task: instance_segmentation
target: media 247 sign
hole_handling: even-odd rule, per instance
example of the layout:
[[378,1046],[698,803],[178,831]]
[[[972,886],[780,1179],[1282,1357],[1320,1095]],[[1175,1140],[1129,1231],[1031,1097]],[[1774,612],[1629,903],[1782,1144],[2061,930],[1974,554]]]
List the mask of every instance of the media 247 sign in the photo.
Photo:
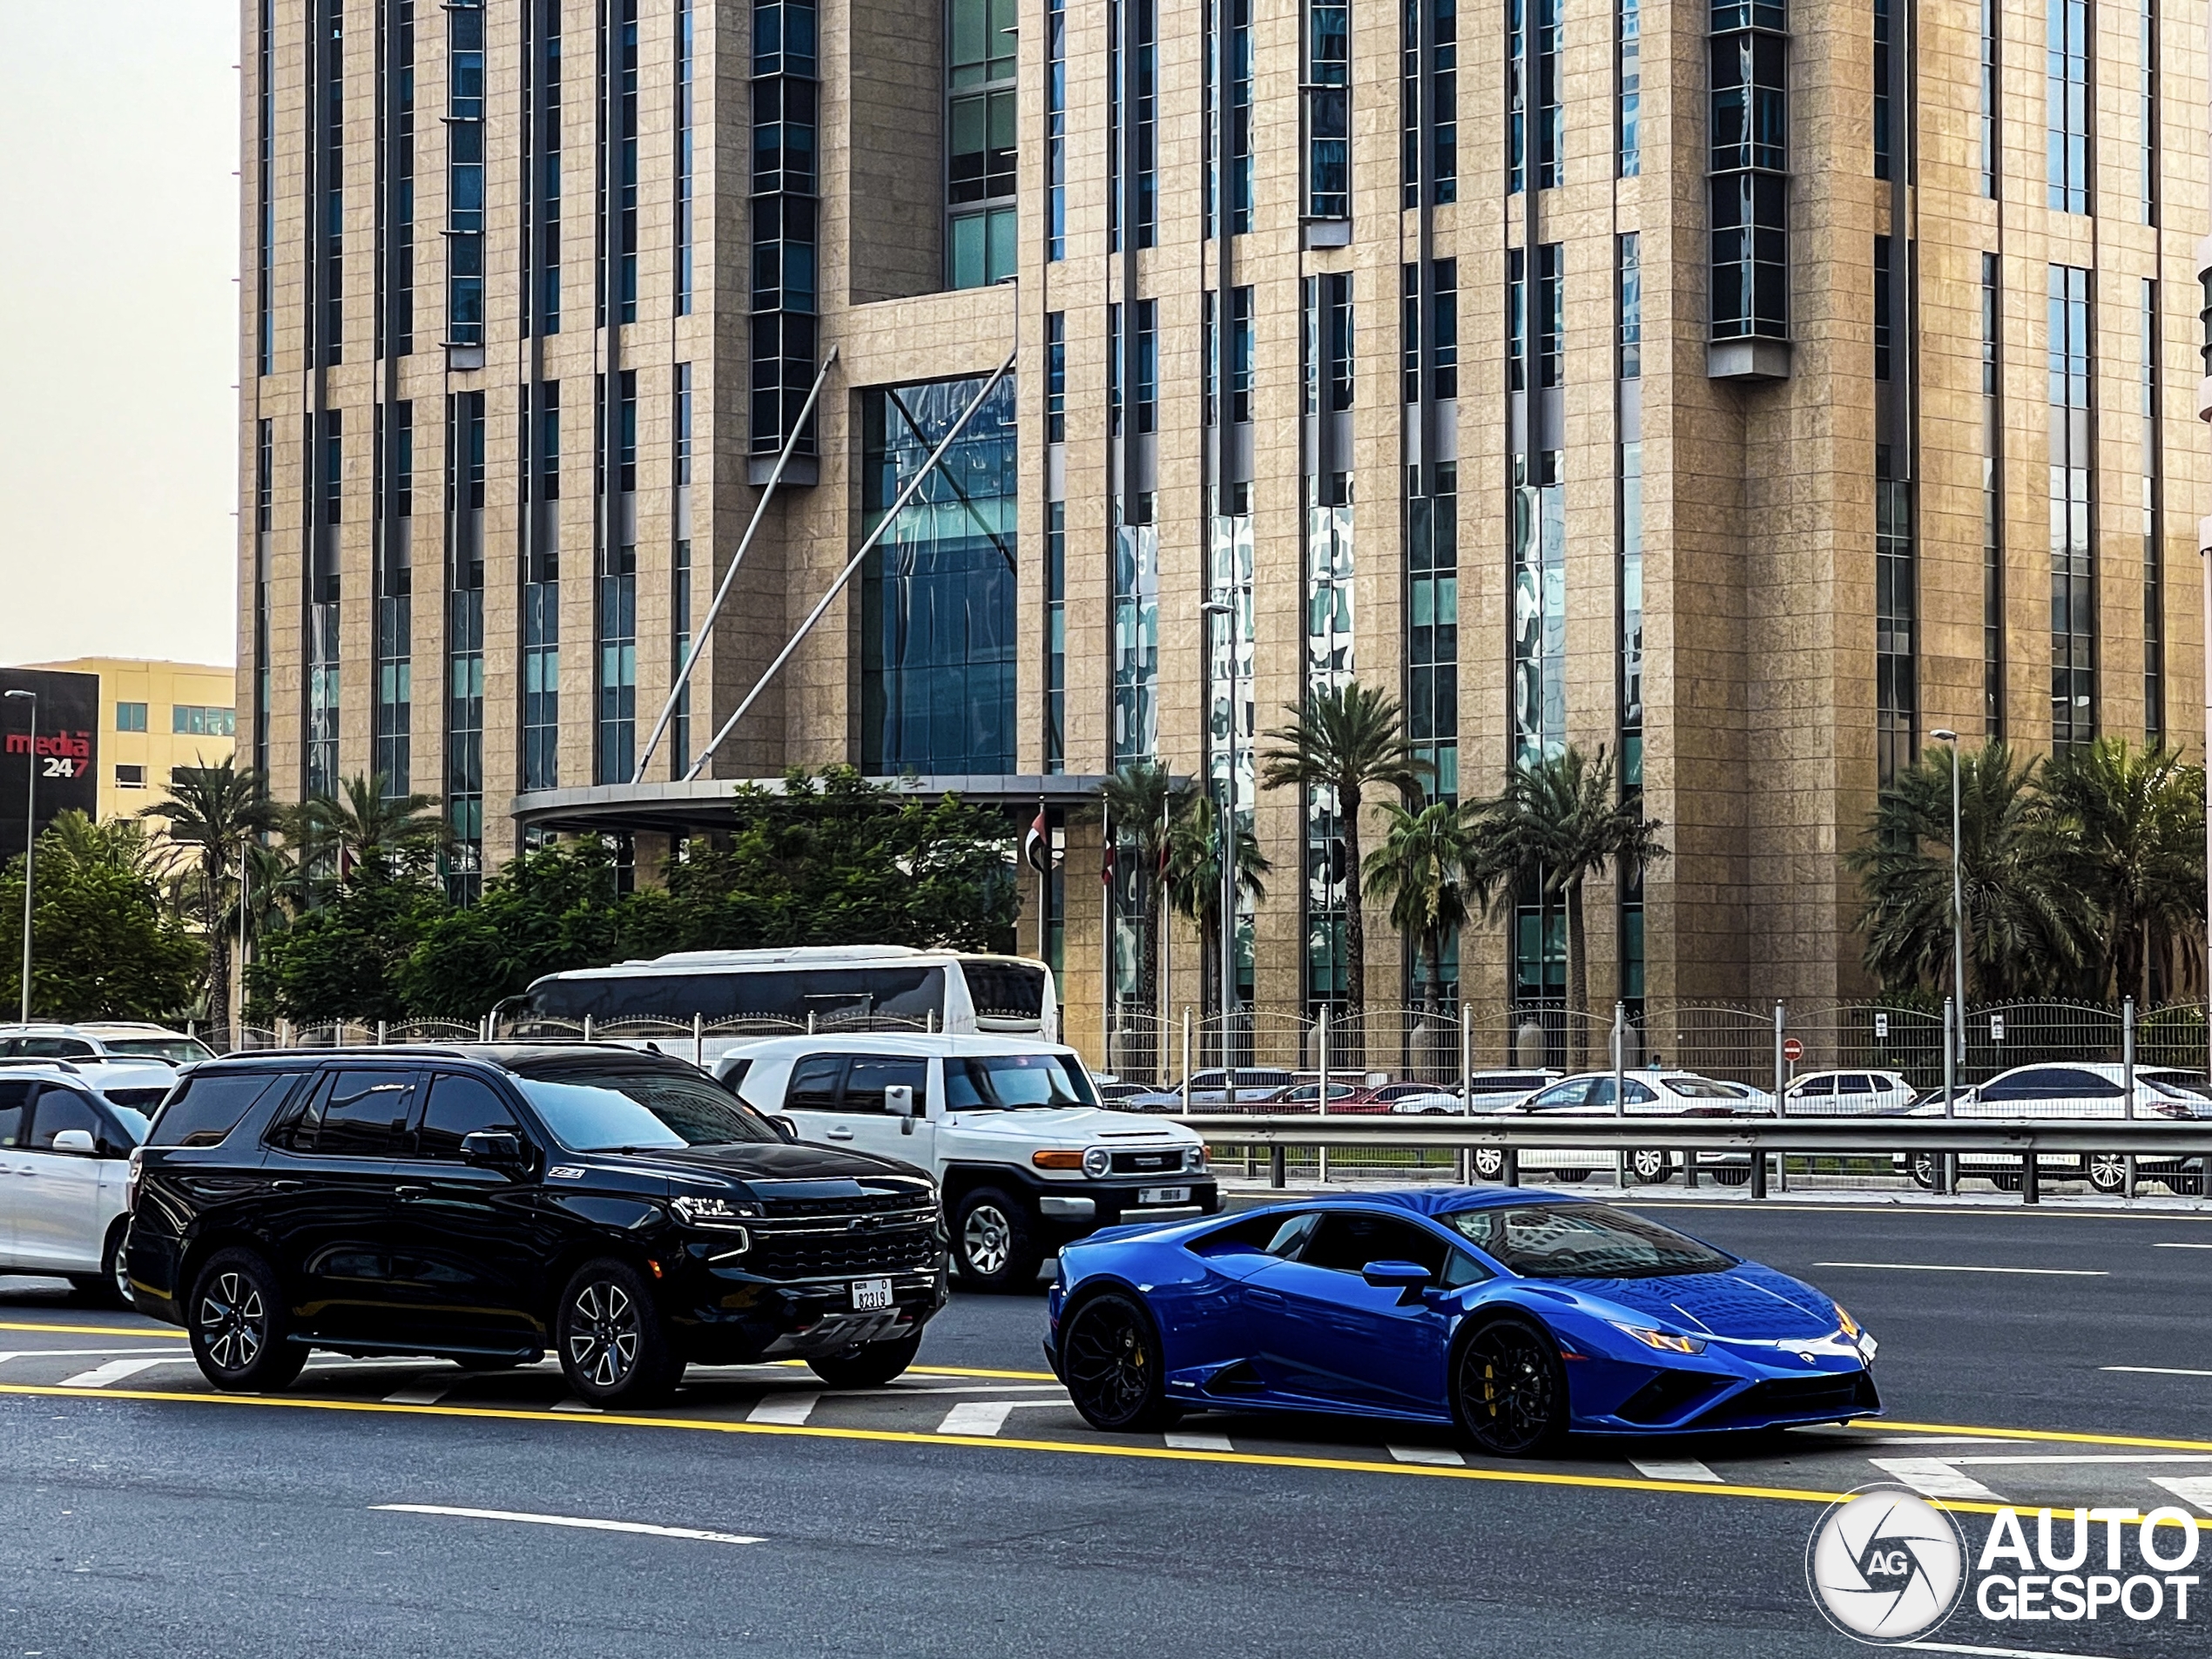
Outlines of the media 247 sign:
[[0,667],[0,691],[28,691],[37,694],[35,752],[30,699],[11,697],[0,699],[0,856],[17,857],[24,849],[26,791],[35,779],[35,829],[42,832],[59,812],[73,809],[95,816],[98,804],[98,744],[100,682],[97,675]]

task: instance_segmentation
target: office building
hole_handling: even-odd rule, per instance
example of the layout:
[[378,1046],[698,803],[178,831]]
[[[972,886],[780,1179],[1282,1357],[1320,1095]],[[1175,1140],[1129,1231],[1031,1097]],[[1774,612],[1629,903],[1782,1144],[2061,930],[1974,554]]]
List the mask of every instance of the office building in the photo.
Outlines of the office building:
[[174,767],[217,765],[233,754],[235,738],[234,691],[237,671],[223,666],[129,658],[88,658],[36,665],[45,669],[95,676],[99,683],[97,747],[98,819],[132,816],[165,798]]

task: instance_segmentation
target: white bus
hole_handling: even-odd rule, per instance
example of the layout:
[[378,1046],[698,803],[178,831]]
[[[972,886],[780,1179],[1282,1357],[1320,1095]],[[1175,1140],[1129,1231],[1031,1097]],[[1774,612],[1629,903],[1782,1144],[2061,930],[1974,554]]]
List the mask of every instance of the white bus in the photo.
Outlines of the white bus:
[[577,1031],[587,1018],[615,1037],[634,1035],[619,1028],[635,1022],[669,1022],[689,1028],[695,1015],[725,1036],[742,1024],[748,1036],[833,1028],[932,1030],[947,1034],[1025,1034],[1056,1042],[1059,1028],[1056,990],[1049,968],[1031,959],[885,946],[685,952],[544,976],[497,1010],[500,1030],[520,1036]]

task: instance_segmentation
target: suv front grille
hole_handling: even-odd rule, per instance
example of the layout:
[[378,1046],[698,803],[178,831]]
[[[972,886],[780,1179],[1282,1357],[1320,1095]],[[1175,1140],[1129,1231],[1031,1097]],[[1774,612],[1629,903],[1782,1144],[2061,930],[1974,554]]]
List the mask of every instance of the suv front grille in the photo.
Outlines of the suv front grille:
[[875,1273],[935,1271],[941,1251],[934,1227],[911,1226],[881,1232],[853,1233],[754,1231],[752,1248],[742,1262],[745,1271],[772,1279],[798,1279],[850,1277]]
[[1148,1175],[1179,1172],[1184,1168],[1184,1151],[1181,1144],[1143,1150],[1116,1150],[1111,1152],[1111,1172],[1116,1175]]
[[764,1216],[772,1222],[804,1217],[840,1217],[910,1211],[924,1204],[920,1191],[895,1190],[851,1195],[810,1197],[776,1196],[763,1199]]

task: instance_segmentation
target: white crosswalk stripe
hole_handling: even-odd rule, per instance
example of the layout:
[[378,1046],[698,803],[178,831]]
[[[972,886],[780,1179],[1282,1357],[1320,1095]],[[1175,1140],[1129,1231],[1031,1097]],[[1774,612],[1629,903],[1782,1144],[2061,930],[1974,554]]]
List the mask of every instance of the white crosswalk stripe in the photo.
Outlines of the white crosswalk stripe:
[[448,1386],[401,1390],[384,1397],[384,1403],[396,1405],[425,1406],[436,1405],[450,1390]]
[[2208,1514],[2212,1514],[2212,1477],[2194,1476],[2190,1477],[2152,1477],[2154,1483]]
[[1010,1413],[1018,1410],[1060,1408],[1066,1403],[1062,1400],[969,1401],[952,1407],[934,1431],[940,1434],[995,1437],[1001,1433]]
[[799,1426],[806,1423],[821,1399],[820,1393],[813,1391],[793,1391],[765,1396],[758,1401],[748,1414],[747,1421],[758,1423]]
[[65,1378],[60,1386],[78,1388],[103,1388],[156,1366],[176,1363],[166,1357],[153,1357],[116,1359],[92,1369]]
[[1969,1477],[1945,1460],[1931,1458],[1870,1459],[1871,1464],[1914,1492],[1928,1497],[1992,1500],[2002,1502],[1999,1494]]
[[1168,1449],[1207,1452],[1229,1453],[1234,1450],[1229,1437],[1217,1433],[1186,1431],[1177,1431],[1163,1433],[1163,1441]]
[[1677,1482],[1721,1483],[1721,1477],[1703,1462],[1696,1460],[1630,1460],[1631,1467],[1649,1480]]
[[1386,1447],[1395,1461],[1406,1464],[1440,1467],[1465,1467],[1466,1460],[1458,1451],[1447,1447],[1392,1445]]

